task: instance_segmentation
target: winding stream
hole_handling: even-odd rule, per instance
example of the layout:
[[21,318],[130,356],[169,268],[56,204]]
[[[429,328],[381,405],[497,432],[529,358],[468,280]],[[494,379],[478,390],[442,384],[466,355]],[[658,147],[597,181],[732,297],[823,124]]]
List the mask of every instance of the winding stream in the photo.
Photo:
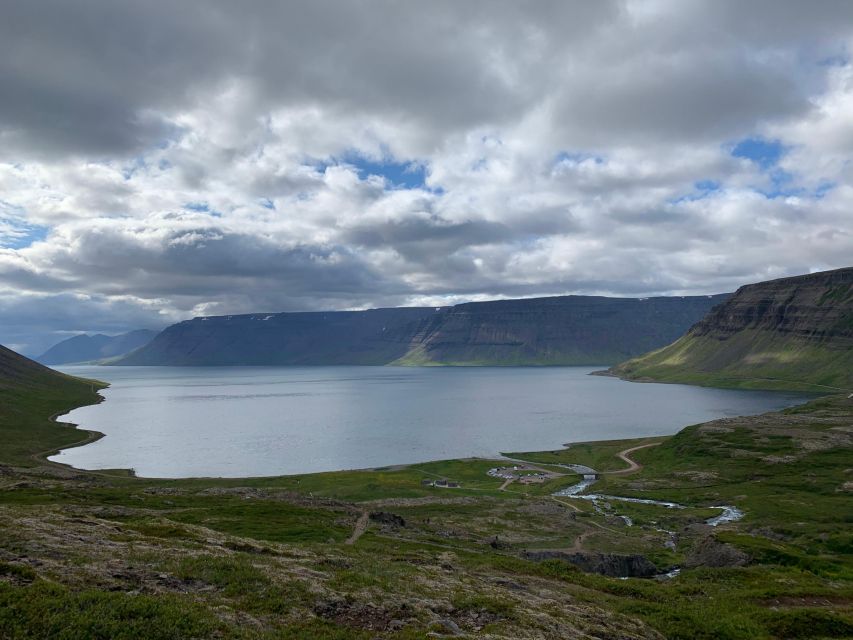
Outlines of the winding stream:
[[[599,502],[610,502],[614,501],[638,504],[656,505],[671,509],[683,509],[687,506],[675,502],[601,494],[589,494],[583,493],[598,480],[597,475],[589,474],[584,474],[583,479],[577,483],[553,493],[554,497],[569,497],[591,501],[595,506],[597,510],[603,511],[600,506]],[[739,508],[729,505],[718,505],[707,508],[720,509],[722,513],[706,520],[706,524],[713,527],[723,524],[737,521],[743,518],[745,514]],[[632,526],[629,517],[625,523]],[[559,465],[569,467],[576,465]]]
[[[656,505],[671,509],[683,509],[687,506],[675,502],[641,498],[618,496],[603,494],[588,494],[584,492],[597,482],[599,474],[596,470],[584,465],[557,463],[550,465],[569,469],[584,476],[580,482],[552,493],[553,497],[568,497],[591,501],[594,505],[597,511],[604,512],[600,505],[601,502],[624,502],[638,504]],[[745,513],[733,505],[716,505],[708,508],[721,509],[721,514],[705,520],[706,524],[713,527],[723,524],[740,520],[744,517]],[[632,520],[626,516],[620,516],[628,526],[632,526]]]

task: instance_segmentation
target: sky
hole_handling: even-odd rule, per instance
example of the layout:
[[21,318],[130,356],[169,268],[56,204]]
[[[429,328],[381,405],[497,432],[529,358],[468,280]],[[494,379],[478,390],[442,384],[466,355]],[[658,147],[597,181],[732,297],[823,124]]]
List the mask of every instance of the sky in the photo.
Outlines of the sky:
[[750,282],[853,265],[853,2],[765,0],[432,1],[428,3],[368,0],[240,3],[225,1],[8,0],[0,24],[0,342],[30,355],[80,331],[111,333],[165,325],[199,315],[457,303],[468,300],[571,294],[636,296],[720,293]]

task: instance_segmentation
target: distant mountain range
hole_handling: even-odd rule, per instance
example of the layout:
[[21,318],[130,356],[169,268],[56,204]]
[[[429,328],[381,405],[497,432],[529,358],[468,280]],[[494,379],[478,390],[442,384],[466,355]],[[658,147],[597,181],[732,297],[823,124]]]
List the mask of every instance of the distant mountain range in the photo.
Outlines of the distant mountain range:
[[431,365],[588,365],[616,363],[672,342],[716,305],[727,300],[728,294],[711,296],[628,298],[569,296],[470,303],[438,308],[397,308],[360,311],[257,314],[197,318],[169,326],[146,345],[113,363],[121,365],[373,365],[396,364]]
[[836,389],[853,390],[853,267],[747,285],[741,288],[724,304],[716,308],[673,344],[615,367],[612,372],[627,379],[664,381],[727,387],[831,390]]
[[157,331],[145,330],[138,330],[115,336],[109,336],[102,334],[89,335],[81,334],[67,339],[53,346],[35,360],[45,364],[54,365],[89,362],[93,362],[125,355],[149,342],[157,335]]

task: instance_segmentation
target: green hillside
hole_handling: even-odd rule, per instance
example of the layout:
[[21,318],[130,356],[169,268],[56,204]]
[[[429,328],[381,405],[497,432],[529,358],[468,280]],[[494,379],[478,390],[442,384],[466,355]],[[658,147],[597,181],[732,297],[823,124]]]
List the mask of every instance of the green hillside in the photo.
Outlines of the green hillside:
[[68,446],[87,438],[87,434],[70,426],[57,423],[49,418],[54,415],[63,413],[74,407],[94,403],[99,400],[97,390],[104,387],[103,383],[75,378],[52,370],[22,356],[0,345],[0,441],[2,448],[0,463],[28,466],[37,464],[32,455]]
[[673,344],[613,367],[613,373],[627,379],[685,383],[710,386],[818,391],[853,390],[853,268],[832,271],[744,286],[727,302],[717,307]]

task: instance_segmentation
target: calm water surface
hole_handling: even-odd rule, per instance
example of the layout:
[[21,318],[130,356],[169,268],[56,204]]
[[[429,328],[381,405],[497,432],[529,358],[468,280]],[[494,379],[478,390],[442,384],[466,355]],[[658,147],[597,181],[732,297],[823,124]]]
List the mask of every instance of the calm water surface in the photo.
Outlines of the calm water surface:
[[472,456],[493,456],[500,452],[553,449],[570,442],[670,434],[687,425],[720,417],[760,413],[801,402],[801,394],[723,390],[677,385],[627,383],[618,379],[587,375],[596,368],[580,367],[518,368],[273,367],[76,367],[62,368],[71,374],[108,381],[112,386],[102,392],[106,402],[72,411],[62,419],[107,435],[95,443],[63,451],[50,459],[84,469],[131,468],[144,477],[218,476],[229,477],[289,474],[359,468]]

